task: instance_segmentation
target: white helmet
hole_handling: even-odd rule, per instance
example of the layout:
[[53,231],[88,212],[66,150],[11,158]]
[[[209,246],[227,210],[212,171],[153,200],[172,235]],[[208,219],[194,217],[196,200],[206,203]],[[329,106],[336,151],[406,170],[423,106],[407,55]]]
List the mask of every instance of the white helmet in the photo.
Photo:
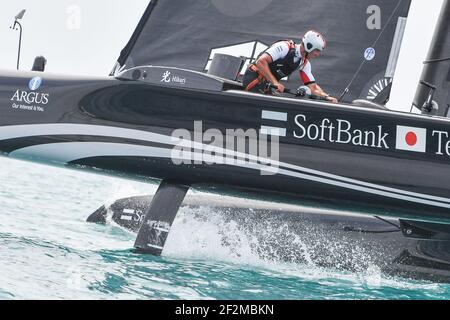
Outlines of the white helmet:
[[311,30],[305,34],[303,38],[303,42],[304,48],[307,53],[311,53],[312,51],[317,50],[323,51],[325,49],[326,45],[326,41],[322,34],[318,32]]

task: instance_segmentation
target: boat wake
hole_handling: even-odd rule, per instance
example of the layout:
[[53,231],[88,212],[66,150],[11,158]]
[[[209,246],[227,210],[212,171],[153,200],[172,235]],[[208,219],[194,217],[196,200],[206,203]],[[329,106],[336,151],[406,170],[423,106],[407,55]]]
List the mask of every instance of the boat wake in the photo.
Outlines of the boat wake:
[[240,263],[252,263],[265,264],[279,261],[304,264],[314,266],[314,248],[317,244],[313,245],[307,240],[313,231],[307,225],[303,226],[306,233],[300,234],[287,221],[272,215],[268,211],[265,217],[255,214],[252,209],[242,210],[207,207],[200,207],[196,208],[184,207],[174,223],[164,251],[164,255],[188,258],[212,258]]
[[382,272],[383,265],[378,264],[384,252],[371,250],[366,243],[355,243],[352,238],[337,242],[331,230],[323,230],[306,221],[292,217],[289,222],[283,217],[268,213],[263,217],[251,209],[245,210],[224,209],[204,206],[197,208],[183,207],[174,223],[163,251],[163,257],[177,260],[212,261],[223,262],[249,268],[258,268],[278,277],[293,277],[306,281],[316,281],[324,285],[340,286],[336,283],[348,282],[355,286],[362,286],[373,289],[383,287],[402,289],[417,289],[418,286],[429,289],[437,289],[438,285],[389,276]]

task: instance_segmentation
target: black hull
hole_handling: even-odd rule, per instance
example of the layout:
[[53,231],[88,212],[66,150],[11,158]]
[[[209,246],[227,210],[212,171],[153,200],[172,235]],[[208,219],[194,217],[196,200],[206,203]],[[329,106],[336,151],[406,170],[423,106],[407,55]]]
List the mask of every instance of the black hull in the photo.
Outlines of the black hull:
[[[151,178],[171,180],[205,189],[247,190],[257,194],[262,198],[334,206],[365,213],[450,223],[450,171],[446,145],[450,130],[450,123],[447,119],[421,116],[306,100],[291,99],[248,94],[235,90],[222,91],[216,88],[217,83],[233,90],[234,83],[222,83],[216,79],[198,81],[208,89],[195,89],[196,85],[164,84],[159,81],[163,68],[156,69],[149,68],[145,71],[157,73],[158,81],[141,81],[142,72],[117,79],[112,78],[98,79],[63,78],[46,74],[39,89],[31,90],[28,86],[35,73],[9,73],[0,78],[0,151],[6,156],[60,166],[65,166],[133,179],[146,180]],[[260,130],[265,127],[281,127],[279,160],[270,164],[279,168],[276,175],[260,175],[268,168],[260,158],[255,162],[210,165],[203,162],[175,165],[171,157],[175,144],[171,138],[173,131],[180,128],[193,132],[195,121],[202,121],[202,131],[215,128],[225,135],[226,129]],[[426,133],[424,150],[406,151],[399,148],[398,127],[418,128]],[[42,98],[37,102],[17,101],[22,92],[46,94],[47,104]],[[200,153],[207,143],[195,140],[193,135],[194,142],[200,143],[188,154]],[[275,120],[265,116],[269,112],[282,120]],[[308,139],[307,126],[311,131]]]

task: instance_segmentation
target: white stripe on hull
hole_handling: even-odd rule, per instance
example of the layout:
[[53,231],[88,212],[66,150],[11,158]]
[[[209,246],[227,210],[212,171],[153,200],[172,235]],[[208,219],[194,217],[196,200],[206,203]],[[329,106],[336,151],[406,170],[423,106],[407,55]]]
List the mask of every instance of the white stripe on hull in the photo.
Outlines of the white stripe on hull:
[[[59,143],[39,145],[20,149],[11,153],[10,157],[28,160],[34,159],[58,161],[62,165],[75,161],[87,158],[107,156],[116,157],[147,157],[172,159],[172,150],[164,148],[99,142],[69,142],[67,143]],[[401,200],[445,208],[450,208],[450,204],[417,197],[409,196],[353,184],[347,182],[339,181],[284,169],[278,169],[278,174],[344,188]],[[271,168],[270,166],[250,162],[248,163],[228,162],[226,158],[218,156],[214,158],[216,164],[226,164],[245,168],[253,170],[267,170]],[[201,159],[202,153],[191,153],[185,152],[177,159],[182,160],[191,161],[197,158]]]
[[[357,185],[364,189],[374,189],[391,193],[395,193],[409,197],[450,203],[450,199],[441,197],[412,192],[370,183],[340,176],[308,168],[258,157],[200,143],[187,140],[182,140],[168,136],[140,130],[127,129],[116,127],[75,124],[42,124],[38,125],[28,125],[8,126],[0,127],[0,140],[38,136],[70,135],[93,136],[99,136],[103,137],[131,139],[149,142],[154,142],[171,146],[184,146],[188,148],[192,147],[199,150],[204,150],[213,151],[217,154],[222,155],[227,155],[231,158],[236,156],[256,162],[266,163],[270,165],[265,167],[272,171],[276,167],[298,171],[326,178],[325,181],[329,179],[337,180],[343,183],[348,184]],[[52,147],[48,147],[51,145],[45,145],[48,150],[38,152],[42,160],[47,160],[51,162],[58,161],[62,164],[84,158],[94,156],[126,156],[125,151],[118,155],[115,150],[111,150],[112,145],[121,146],[129,151],[131,156],[137,153],[139,156],[170,157],[171,150],[167,151],[168,149],[123,144],[103,143],[103,145],[110,145],[104,151],[94,150],[100,146],[82,146],[87,150],[78,150],[78,154],[74,151],[68,151],[70,155],[66,156],[61,152],[60,147],[65,143],[57,143]],[[32,152],[37,152],[39,146],[22,148],[9,154],[13,157],[27,157]],[[52,154],[55,158],[49,158],[45,153],[46,151]],[[95,141],[88,144],[98,144]],[[149,155],[150,149],[153,155]]]

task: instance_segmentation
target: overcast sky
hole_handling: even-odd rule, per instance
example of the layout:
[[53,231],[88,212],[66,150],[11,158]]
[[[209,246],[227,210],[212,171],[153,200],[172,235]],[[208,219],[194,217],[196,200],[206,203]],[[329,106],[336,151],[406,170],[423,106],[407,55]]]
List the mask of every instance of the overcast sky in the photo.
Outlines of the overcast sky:
[[28,9],[22,21],[23,29],[21,64],[21,70],[31,70],[35,56],[43,55],[48,59],[47,71],[58,73],[104,75],[108,75],[120,53],[130,37],[150,0],[131,0],[127,1],[111,0],[20,0],[8,1],[2,0],[0,15],[0,37],[2,45],[0,52],[0,69],[15,69],[16,67],[19,32],[10,29],[16,15],[21,9]]
[[[2,49],[0,53],[0,69],[15,69],[17,56],[18,32],[10,29],[16,14],[25,7],[27,11],[22,21],[24,27],[21,69],[30,70],[36,55],[43,55],[48,59],[47,72],[86,75],[108,75],[121,51],[130,37],[150,0],[21,0],[7,1],[3,0],[0,12],[0,39],[2,39]],[[398,110],[409,111],[428,49],[443,0],[413,0],[394,83],[389,108]]]

